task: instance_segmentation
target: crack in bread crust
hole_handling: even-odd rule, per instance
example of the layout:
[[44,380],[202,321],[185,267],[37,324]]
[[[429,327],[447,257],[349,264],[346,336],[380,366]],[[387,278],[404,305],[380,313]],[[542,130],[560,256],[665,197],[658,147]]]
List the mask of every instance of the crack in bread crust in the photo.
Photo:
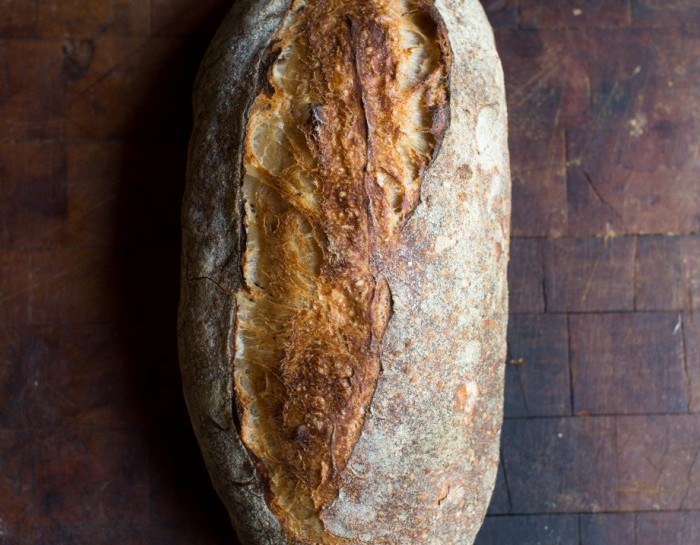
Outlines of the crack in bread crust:
[[380,262],[390,257],[402,228],[419,202],[421,181],[438,148],[448,122],[448,85],[450,50],[444,26],[431,2],[414,0],[295,0],[268,51],[267,76],[251,107],[246,130],[243,172],[244,249],[243,275],[245,288],[236,295],[237,306],[234,372],[236,395],[241,414],[241,435],[267,481],[267,501],[293,543],[334,544],[344,542],[325,530],[319,514],[338,494],[338,476],[345,467],[362,427],[379,376],[381,340],[391,315],[391,288],[382,276]]

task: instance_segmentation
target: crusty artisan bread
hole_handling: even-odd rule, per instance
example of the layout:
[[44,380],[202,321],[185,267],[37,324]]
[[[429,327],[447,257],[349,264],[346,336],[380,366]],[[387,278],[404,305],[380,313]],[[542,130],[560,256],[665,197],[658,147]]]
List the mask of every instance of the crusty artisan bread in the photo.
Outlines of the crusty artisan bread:
[[506,266],[508,257],[510,191],[503,80],[491,30],[477,0],[239,0],[219,30],[204,60],[196,83],[194,122],[183,211],[182,288],[179,319],[181,369],[188,409],[212,479],[244,544],[393,544],[470,545],[484,516],[497,472],[507,312]]

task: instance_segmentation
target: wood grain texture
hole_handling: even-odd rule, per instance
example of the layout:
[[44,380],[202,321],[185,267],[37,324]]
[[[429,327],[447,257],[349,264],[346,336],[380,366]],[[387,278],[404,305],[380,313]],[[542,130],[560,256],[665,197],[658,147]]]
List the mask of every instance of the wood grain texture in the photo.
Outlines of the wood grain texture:
[[[528,362],[507,367],[509,415],[502,443],[503,460],[488,521],[477,544],[686,545],[699,542],[700,352],[698,245],[700,206],[697,135],[700,111],[699,39],[700,7],[690,0],[623,0],[601,1],[482,0],[494,26],[508,86],[513,177],[513,256],[509,272],[511,287],[510,355]],[[231,0],[6,0],[0,4],[0,406],[0,543],[11,545],[120,544],[217,545],[236,543],[226,515],[209,483],[183,406],[175,343],[175,307],[178,295],[179,219],[193,78],[203,52]],[[621,380],[601,384],[610,371],[600,361],[616,361]],[[653,379],[640,386],[641,371],[652,377],[670,375],[671,383]],[[564,411],[572,396],[579,414]],[[585,306],[579,304],[590,276]],[[528,400],[525,414],[520,381]]]
[[506,417],[563,416],[571,415],[571,402],[569,360],[569,340],[566,315],[560,314],[514,314],[510,317],[508,329],[508,352],[506,382],[507,395],[504,409]]
[[[692,106],[700,97],[694,52],[700,15],[694,3],[638,0],[598,2],[520,0],[517,24],[501,24],[506,2],[499,2],[497,38],[507,74],[514,180],[513,219],[516,237],[512,243],[511,280],[511,313],[539,312],[528,321],[528,314],[511,315],[510,354],[529,351],[540,367],[530,370],[527,357],[507,367],[506,408],[511,400],[502,442],[502,466],[487,522],[477,543],[578,543],[582,545],[663,544],[678,545],[698,540],[697,510],[698,404],[700,393],[700,330],[696,314],[700,277],[698,231],[700,186],[697,180],[697,110]],[[569,389],[553,381],[553,366],[543,365],[562,350],[549,334],[534,342],[547,316],[567,321]],[[523,399],[540,401],[534,409],[544,415],[554,396],[552,387],[571,397],[573,416],[540,419],[524,413]]]
[[688,412],[688,407],[682,329],[682,317],[678,314],[657,313],[616,313],[575,315],[570,317],[571,353],[571,363],[574,386],[581,385],[575,391],[574,408],[576,413],[591,414],[639,414]]
[[511,248],[508,275],[509,297],[509,310],[510,314],[521,313],[543,313],[545,308],[544,275],[541,240],[534,238],[514,238],[511,242]]

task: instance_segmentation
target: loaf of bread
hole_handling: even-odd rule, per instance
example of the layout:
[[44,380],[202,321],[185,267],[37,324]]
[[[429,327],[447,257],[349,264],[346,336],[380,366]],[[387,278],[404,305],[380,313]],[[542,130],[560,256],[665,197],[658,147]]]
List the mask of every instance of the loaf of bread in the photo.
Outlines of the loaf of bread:
[[182,375],[186,400],[207,467],[244,545],[471,544],[484,516],[497,471],[502,405],[507,309],[506,267],[508,258],[510,190],[503,77],[491,30],[478,0],[238,0],[213,41],[198,74],[183,217],[182,289],[178,324]]

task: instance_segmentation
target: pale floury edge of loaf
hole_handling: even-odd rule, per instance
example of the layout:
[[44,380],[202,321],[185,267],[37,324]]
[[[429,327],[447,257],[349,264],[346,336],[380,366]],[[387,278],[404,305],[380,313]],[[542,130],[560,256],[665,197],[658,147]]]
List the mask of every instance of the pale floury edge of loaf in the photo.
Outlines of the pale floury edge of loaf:
[[[316,543],[471,544],[481,524],[495,481],[501,423],[507,311],[506,267],[508,256],[510,196],[505,98],[502,73],[489,24],[478,1],[426,2],[406,1],[436,12],[449,42],[449,74],[446,80],[448,121],[430,151],[430,161],[421,171],[419,194],[401,219],[388,227],[391,245],[371,244],[370,272],[377,281],[372,293],[390,293],[390,317],[378,336],[372,316],[367,330],[372,340],[378,373],[367,395],[347,398],[366,400],[352,415],[359,427],[342,462],[335,459],[313,520],[324,529],[321,537],[291,532],[271,491],[271,465],[251,441],[252,420],[241,400],[241,376],[234,377],[234,360],[241,347],[241,296],[246,290],[246,229],[252,213],[243,197],[243,179],[249,116],[258,106],[271,65],[270,47],[290,18],[289,1],[237,1],[215,37],[200,68],[194,96],[194,120],[183,209],[182,285],[178,328],[181,368],[186,401],[208,470],[244,544]],[[379,203],[368,196],[370,214],[377,225]],[[323,128],[323,110],[311,110],[314,126]],[[293,476],[306,466],[280,461]],[[364,81],[359,60],[354,78]],[[298,483],[310,482],[302,474]]]

